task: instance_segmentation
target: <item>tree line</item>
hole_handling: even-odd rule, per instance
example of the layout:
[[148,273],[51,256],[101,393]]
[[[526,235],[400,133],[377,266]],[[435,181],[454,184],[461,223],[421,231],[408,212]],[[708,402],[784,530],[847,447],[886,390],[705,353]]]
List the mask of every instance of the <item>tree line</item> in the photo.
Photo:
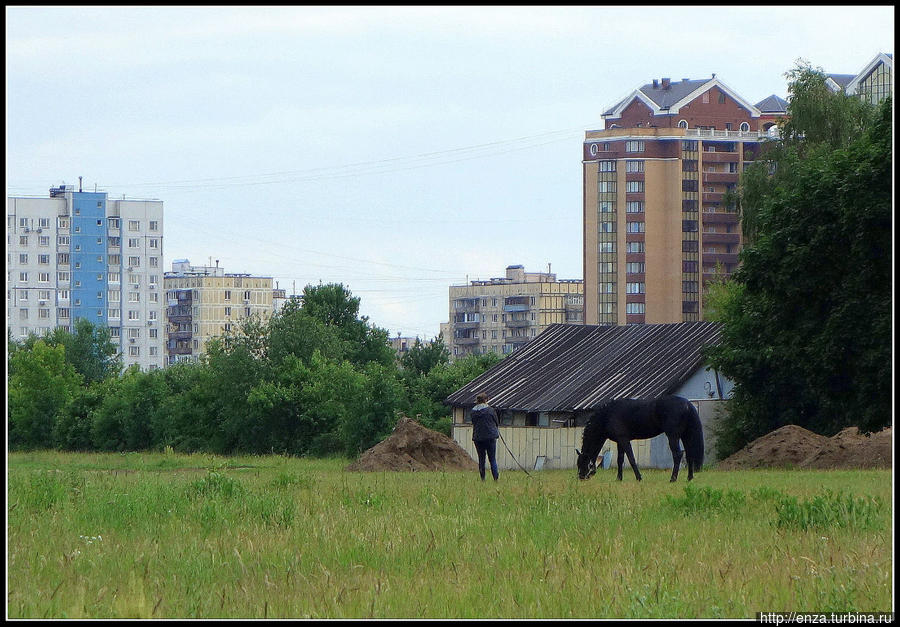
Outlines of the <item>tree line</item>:
[[713,285],[708,295],[708,316],[723,322],[722,341],[708,354],[711,364],[736,382],[729,414],[718,434],[719,457],[725,457],[756,438],[789,423],[829,436],[850,425],[870,433],[892,424],[892,99],[871,106],[857,97],[829,90],[824,72],[801,61],[786,75],[789,80],[789,106],[779,141],[768,142],[767,148],[742,175],[735,200],[745,239],[739,266],[728,281]]
[[442,399],[502,359],[494,354],[471,356],[449,363],[449,352],[440,338],[426,345],[419,341],[399,359],[389,345],[387,332],[359,316],[359,299],[341,284],[307,285],[301,299],[292,299],[270,319],[248,318],[233,331],[208,342],[205,356],[198,362],[180,362],[162,369],[143,372],[134,366],[124,371],[108,328],[79,319],[71,332],[59,328],[42,337],[32,336],[17,342],[8,335],[8,442],[10,450],[48,448],[75,451],[121,451],[173,449],[182,452],[208,452],[220,454],[357,455],[388,435],[400,415],[412,416],[428,427],[450,435],[450,411]]

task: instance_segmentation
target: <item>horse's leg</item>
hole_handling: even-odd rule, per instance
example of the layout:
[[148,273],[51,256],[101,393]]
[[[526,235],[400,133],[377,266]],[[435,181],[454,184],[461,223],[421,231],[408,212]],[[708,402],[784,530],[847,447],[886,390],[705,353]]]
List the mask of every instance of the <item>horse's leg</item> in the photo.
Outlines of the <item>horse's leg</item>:
[[623,479],[623,470],[625,451],[623,447],[617,445],[618,452],[617,459],[618,470],[617,475],[617,480],[622,481]]
[[642,481],[642,477],[640,473],[637,465],[635,461],[633,452],[632,447],[630,441],[627,441],[624,448],[630,464],[634,472],[635,476],[638,481]]
[[[670,482],[676,482],[678,476],[682,459],[684,452],[680,449],[679,440],[677,436],[667,434],[670,448],[673,458],[674,464]],[[689,475],[693,474],[689,469]],[[688,463],[690,470],[690,459]]]

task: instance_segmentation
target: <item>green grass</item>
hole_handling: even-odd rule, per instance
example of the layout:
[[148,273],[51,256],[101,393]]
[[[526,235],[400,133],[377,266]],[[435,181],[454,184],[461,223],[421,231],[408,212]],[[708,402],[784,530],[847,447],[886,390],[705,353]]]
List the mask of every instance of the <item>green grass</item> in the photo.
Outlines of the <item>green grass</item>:
[[611,470],[579,483],[573,471],[504,472],[498,483],[480,481],[476,473],[347,473],[345,460],[303,460],[276,456],[229,458],[171,453],[85,454],[11,453],[8,463],[8,617],[13,618],[418,618],[717,618],[754,618],[757,611],[888,611],[892,608],[891,471],[702,471],[692,483],[669,484],[669,471],[646,470],[644,482],[616,481]]

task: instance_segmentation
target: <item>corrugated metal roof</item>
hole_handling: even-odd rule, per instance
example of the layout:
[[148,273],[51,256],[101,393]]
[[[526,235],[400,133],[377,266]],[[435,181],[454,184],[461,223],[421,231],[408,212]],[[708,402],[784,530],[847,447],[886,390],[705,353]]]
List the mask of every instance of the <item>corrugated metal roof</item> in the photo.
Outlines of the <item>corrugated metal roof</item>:
[[476,393],[485,392],[495,407],[520,411],[575,411],[593,408],[608,399],[656,397],[673,391],[702,366],[702,347],[718,343],[722,324],[710,322],[606,326],[553,324],[528,344],[448,397],[444,403],[457,406],[474,406]]

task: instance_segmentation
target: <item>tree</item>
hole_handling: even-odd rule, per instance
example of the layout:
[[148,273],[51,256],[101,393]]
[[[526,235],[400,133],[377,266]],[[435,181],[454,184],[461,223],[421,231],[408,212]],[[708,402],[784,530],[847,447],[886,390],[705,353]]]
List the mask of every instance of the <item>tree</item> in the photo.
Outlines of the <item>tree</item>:
[[322,322],[328,327],[337,329],[342,340],[348,343],[349,351],[347,358],[353,363],[360,366],[370,362],[375,362],[387,365],[392,363],[394,355],[388,344],[388,331],[369,325],[367,316],[359,317],[360,298],[352,296],[350,291],[341,284],[307,285],[304,289],[302,299],[302,309],[305,313]]
[[108,327],[94,324],[85,318],[78,318],[74,324],[74,334],[63,328],[56,328],[45,337],[45,341],[51,345],[62,344],[65,348],[66,359],[81,374],[86,385],[117,375],[121,372],[122,358],[116,346],[111,340],[111,333]]
[[8,402],[9,432],[9,445],[11,449],[50,448],[53,444],[53,428],[59,414],[81,387],[83,379],[65,359],[65,349],[62,345],[52,346],[41,340],[36,340],[30,349],[18,349],[9,357]]
[[413,347],[408,350],[400,359],[404,371],[411,374],[426,375],[437,365],[449,363],[450,352],[439,335],[435,340],[426,344],[422,343],[417,336]]
[[742,221],[752,224],[752,235],[741,254],[741,264],[729,283],[712,291],[713,308],[723,324],[722,341],[708,353],[712,364],[736,382],[730,417],[718,439],[723,457],[751,440],[785,424],[796,424],[826,435],[853,424],[868,432],[891,423],[891,241],[892,119],[889,99],[876,108],[826,89],[823,74],[802,65],[789,75],[792,79],[786,139],[764,155],[767,163],[757,163],[741,181],[740,198]]

